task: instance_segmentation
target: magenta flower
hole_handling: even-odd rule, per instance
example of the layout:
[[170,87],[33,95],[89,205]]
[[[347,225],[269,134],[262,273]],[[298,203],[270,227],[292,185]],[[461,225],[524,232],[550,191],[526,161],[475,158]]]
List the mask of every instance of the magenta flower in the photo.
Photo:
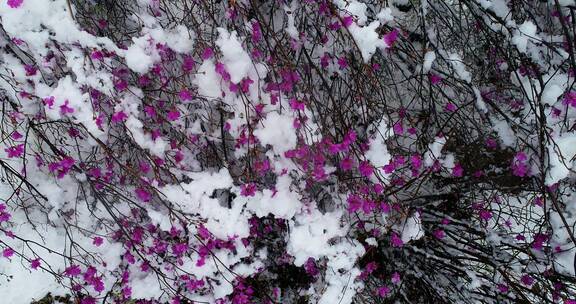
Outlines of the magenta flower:
[[104,57],[102,52],[98,50],[94,51],[90,54],[91,59],[99,61],[103,59],[103,57]]
[[485,143],[488,148],[492,149],[496,149],[497,147],[497,141],[493,138],[487,138]]
[[40,267],[41,263],[39,258],[32,260],[31,261],[30,267],[35,270],[39,267]]
[[44,105],[48,107],[50,110],[53,107],[55,99],[53,96],[50,96],[42,99]]
[[342,23],[346,28],[352,25],[353,24],[353,20],[352,16],[346,16],[342,17]]
[[21,6],[23,2],[23,0],[8,0],[7,2],[8,6],[10,6],[12,8],[17,8]]
[[88,296],[84,297],[81,301],[80,304],[96,304],[96,300],[93,297]]
[[289,104],[292,110],[293,109],[295,111],[300,110],[304,111],[305,106],[304,102],[300,101],[295,98],[291,98],[293,99],[290,99]]
[[64,275],[71,277],[77,276],[81,274],[81,270],[79,266],[77,265],[72,265],[68,267],[67,267],[64,272]]
[[404,133],[404,129],[402,123],[402,121],[397,121],[393,126],[393,130],[396,135],[402,135]]
[[192,71],[195,65],[194,59],[190,56],[187,55],[183,57],[182,70],[186,73]]
[[183,101],[191,101],[193,98],[192,93],[186,89],[182,89],[179,94],[179,98]]
[[479,216],[482,220],[487,221],[492,218],[492,212],[488,210],[484,209],[481,209],[479,212]]
[[523,177],[527,175],[529,170],[527,164],[526,165],[527,158],[526,154],[523,152],[518,152],[514,157],[511,164],[511,168],[514,176]]
[[421,168],[422,164],[422,158],[418,155],[413,155],[410,157],[410,161],[413,169],[418,170]]
[[11,158],[17,158],[22,156],[24,152],[24,144],[20,144],[7,148],[5,148],[5,152],[6,152],[8,157]]
[[505,284],[501,284],[503,283],[499,284],[498,283],[497,289],[498,287],[499,292],[503,293],[507,293],[509,289],[509,287]]
[[392,246],[398,248],[398,247],[402,247],[404,244],[403,240],[402,240],[396,232],[393,232],[391,236],[391,237],[390,241]]
[[391,280],[393,284],[397,284],[400,283],[401,279],[401,277],[399,273],[398,272],[394,272],[391,277]]
[[445,105],[445,110],[448,112],[455,112],[457,108],[455,104],[450,102]]
[[74,112],[74,109],[68,106],[69,102],[70,101],[66,100],[65,103],[60,106],[60,113],[63,115],[70,114]]
[[432,73],[429,74],[429,79],[432,85],[440,84],[441,83],[443,78],[439,75]]
[[32,65],[27,65],[29,64],[25,65],[24,64],[25,73],[26,71],[26,76],[32,76],[36,75],[37,71],[37,68]]
[[252,39],[253,43],[257,43],[262,39],[262,35],[260,26],[258,22],[255,21],[251,23],[252,27]]
[[344,171],[348,171],[352,169],[354,163],[351,157],[348,156],[344,158],[340,161],[340,168]]
[[384,41],[389,48],[393,46],[398,37],[398,30],[394,29],[392,31],[384,35],[383,38]]
[[205,48],[202,54],[202,59],[205,60],[209,59],[213,56],[214,52],[213,52],[212,48],[208,48],[210,47],[206,48]]
[[257,188],[255,184],[253,183],[249,183],[241,186],[241,195],[244,196],[248,197],[249,196],[255,196],[256,190]]
[[373,167],[366,161],[362,161],[361,163],[360,161],[359,167],[358,169],[362,176],[366,177],[370,177],[372,175],[373,171]]
[[138,199],[139,199],[144,202],[149,202],[151,199],[151,195],[148,191],[141,187],[137,188],[136,188],[135,192]]
[[348,211],[351,213],[358,211],[362,206],[362,200],[358,195],[352,194],[350,195],[349,195],[347,199],[348,207]]
[[92,244],[98,247],[102,245],[103,243],[103,239],[104,238],[96,236],[98,237],[94,237],[93,240]]
[[378,295],[381,297],[386,297],[388,296],[390,292],[390,288],[387,286],[383,286],[378,289]]
[[111,121],[114,123],[119,123],[124,121],[128,118],[127,114],[123,111],[119,111],[119,112],[114,113],[111,118]]
[[563,104],[573,106],[571,107],[576,107],[576,91],[571,91],[565,95],[563,100]]
[[18,140],[22,138],[24,136],[17,131],[15,131],[11,134],[11,138],[15,140]]
[[534,282],[534,278],[527,274],[523,275],[521,278],[522,285],[523,284],[527,286],[531,286]]
[[433,232],[434,237],[436,237],[438,239],[443,239],[445,236],[445,232],[443,230],[439,229],[438,229]]
[[175,121],[179,119],[180,117],[180,112],[177,110],[173,110],[169,112],[168,111],[167,116],[168,120],[173,121]]
[[227,71],[225,66],[221,62],[217,62],[215,65],[215,70],[224,80],[229,81],[230,81],[231,77],[230,75]]
[[9,258],[13,256],[14,252],[14,250],[12,248],[8,247],[3,250],[2,255],[5,258]]
[[346,69],[344,68],[348,67],[348,63],[345,57],[339,57],[337,60],[337,64],[339,65],[340,69]]
[[456,177],[462,177],[463,175],[463,171],[464,171],[462,167],[459,163],[457,163],[452,170],[452,175]]

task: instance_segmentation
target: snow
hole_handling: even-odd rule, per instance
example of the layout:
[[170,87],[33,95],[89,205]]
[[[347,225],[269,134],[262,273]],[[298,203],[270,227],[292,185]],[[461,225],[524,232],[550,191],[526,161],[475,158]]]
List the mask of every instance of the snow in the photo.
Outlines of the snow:
[[517,48],[520,52],[525,53],[527,52],[528,43],[532,40],[538,39],[538,36],[536,35],[537,29],[536,25],[535,25],[530,21],[526,21],[522,24],[521,24],[515,32],[512,38],[512,42]]
[[393,17],[392,9],[389,7],[388,7],[381,9],[381,10],[377,15],[377,17],[381,24],[385,24],[393,21],[394,19],[394,15]]
[[442,149],[446,142],[446,138],[444,137],[437,137],[434,142],[430,144],[428,148],[429,150],[425,153],[424,158],[424,162],[427,167],[431,167],[434,163],[434,161],[439,159],[441,157],[441,153]]
[[392,156],[389,152],[386,144],[386,140],[391,133],[387,125],[387,120],[383,119],[380,123],[374,139],[370,141],[370,146],[369,150],[365,154],[366,158],[370,161],[371,164],[377,168],[380,168],[388,164],[392,158]]
[[249,74],[248,73],[252,67],[252,61],[249,55],[244,50],[241,43],[238,39],[236,31],[228,32],[226,29],[218,28],[219,37],[216,41],[216,44],[220,49],[223,55],[223,62],[226,67],[226,71],[230,74],[232,83],[238,83]]
[[353,37],[357,45],[361,52],[364,62],[368,62],[375,53],[377,48],[384,49],[388,47],[385,42],[381,39],[376,31],[380,25],[380,21],[373,21],[367,26],[363,26],[361,27],[355,24],[350,25],[348,29]]
[[430,70],[432,66],[432,65],[436,59],[436,55],[434,51],[427,51],[424,57],[423,69],[423,73],[428,73]]
[[504,120],[493,120],[493,128],[497,133],[502,142],[503,145],[509,147],[514,147],[516,144],[516,137],[514,133],[507,122]]
[[552,185],[565,178],[569,175],[570,171],[573,167],[573,159],[576,154],[576,134],[572,133],[568,133],[559,138],[555,138],[548,146],[550,166],[547,173],[546,180],[546,185]]
[[293,180],[287,175],[279,176],[276,183],[275,191],[264,189],[261,194],[248,201],[248,208],[260,217],[264,217],[272,213],[276,218],[290,219],[298,212],[301,205],[301,198],[298,193],[290,190],[290,186]]
[[220,97],[221,93],[221,89],[220,85],[221,77],[216,73],[215,68],[214,62],[211,60],[205,60],[199,68],[194,80],[194,84],[198,87],[198,92],[199,94],[209,98],[216,98]]
[[133,44],[127,49],[125,54],[126,62],[127,66],[132,70],[138,73],[143,74],[147,73],[153,65],[155,61],[159,59],[157,55],[155,59],[152,54],[150,48],[151,46],[149,45],[148,38],[144,37],[138,38],[133,38]]
[[254,134],[263,146],[271,145],[274,152],[278,155],[283,156],[286,151],[296,148],[297,140],[295,131],[292,126],[293,118],[285,114],[280,114],[277,112],[272,112],[267,114],[265,119],[262,122],[262,126],[255,130]]
[[406,220],[404,224],[400,227],[402,232],[401,238],[404,243],[407,243],[412,240],[418,240],[424,236],[424,232],[421,221],[419,213],[416,213]]

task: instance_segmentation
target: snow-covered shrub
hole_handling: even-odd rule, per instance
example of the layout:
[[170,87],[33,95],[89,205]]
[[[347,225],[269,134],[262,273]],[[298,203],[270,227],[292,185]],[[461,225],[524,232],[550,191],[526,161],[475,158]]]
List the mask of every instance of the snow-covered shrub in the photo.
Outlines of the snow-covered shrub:
[[77,303],[324,303],[576,303],[576,214],[574,160],[576,155],[575,4],[573,0],[526,1],[486,0],[440,1],[260,0],[0,0],[0,96],[2,100],[0,166],[0,294],[6,303],[26,303],[55,296]]

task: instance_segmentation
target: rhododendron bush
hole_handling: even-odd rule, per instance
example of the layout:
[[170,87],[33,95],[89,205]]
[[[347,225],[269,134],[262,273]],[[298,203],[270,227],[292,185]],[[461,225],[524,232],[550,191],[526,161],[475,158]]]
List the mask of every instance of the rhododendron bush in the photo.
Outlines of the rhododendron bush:
[[2,303],[167,303],[174,304],[195,303],[576,303],[576,207],[574,163],[576,155],[576,3],[572,0],[390,0],[269,0],[0,0],[0,96],[2,101],[0,127],[0,296]]

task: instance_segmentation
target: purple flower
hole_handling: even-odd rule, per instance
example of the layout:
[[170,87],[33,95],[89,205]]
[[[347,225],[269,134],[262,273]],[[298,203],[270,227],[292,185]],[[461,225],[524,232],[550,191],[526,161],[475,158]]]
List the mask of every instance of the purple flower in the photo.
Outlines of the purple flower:
[[20,7],[23,2],[23,0],[8,0],[7,2],[8,6],[10,6],[12,8],[16,8]]
[[391,237],[390,241],[392,246],[398,248],[398,247],[402,247],[404,244],[403,240],[401,239],[397,233],[393,232],[391,236]]
[[392,31],[384,35],[383,38],[384,41],[388,47],[389,48],[393,46],[398,37],[398,30],[394,29]]
[[11,248],[8,247],[3,250],[2,255],[5,258],[9,258],[13,256],[14,252],[15,251]]

